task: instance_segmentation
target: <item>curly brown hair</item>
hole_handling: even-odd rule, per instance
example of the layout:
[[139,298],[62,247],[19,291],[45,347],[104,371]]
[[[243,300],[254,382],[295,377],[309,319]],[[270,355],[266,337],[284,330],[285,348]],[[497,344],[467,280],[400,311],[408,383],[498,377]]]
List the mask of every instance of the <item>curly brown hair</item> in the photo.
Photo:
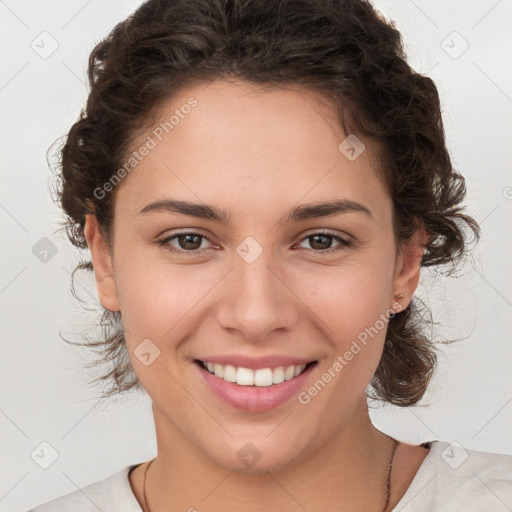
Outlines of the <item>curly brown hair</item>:
[[[62,224],[71,242],[80,249],[88,248],[84,235],[85,214],[95,214],[108,245],[111,249],[115,191],[100,196],[96,191],[109,181],[124,161],[137,134],[155,120],[162,103],[185,87],[218,79],[240,79],[250,83],[282,87],[297,87],[316,92],[334,104],[345,133],[358,133],[379,142],[379,176],[387,185],[394,204],[394,227],[396,240],[404,244],[420,226],[425,227],[429,236],[420,265],[424,267],[450,264],[450,272],[468,251],[467,227],[478,241],[480,230],[475,220],[464,213],[462,202],[466,193],[464,178],[454,170],[446,146],[438,92],[432,79],[414,71],[407,63],[400,32],[365,0],[148,0],[125,20],[116,25],[109,35],[95,46],[89,58],[88,75],[91,90],[86,104],[59,151],[59,171],[55,193],[67,217]],[[389,321],[382,357],[371,383],[370,397],[401,406],[415,405],[422,399],[437,364],[436,341],[425,330],[434,323],[428,308],[415,297],[404,311],[395,314]],[[133,388],[142,389],[128,356],[120,313],[102,309],[103,340],[88,339],[86,345],[101,351],[101,358],[92,365],[112,363],[107,373],[95,380],[106,380],[111,386],[102,393],[105,398]],[[72,274],[81,269],[93,271],[92,261],[81,261]]]

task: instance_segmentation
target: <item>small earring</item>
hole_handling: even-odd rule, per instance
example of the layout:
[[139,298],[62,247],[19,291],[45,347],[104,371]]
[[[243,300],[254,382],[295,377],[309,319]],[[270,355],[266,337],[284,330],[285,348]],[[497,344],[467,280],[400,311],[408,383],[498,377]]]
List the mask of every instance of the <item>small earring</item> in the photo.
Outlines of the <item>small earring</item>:
[[398,294],[394,296],[395,299],[399,298],[403,298],[406,296],[403,294]]

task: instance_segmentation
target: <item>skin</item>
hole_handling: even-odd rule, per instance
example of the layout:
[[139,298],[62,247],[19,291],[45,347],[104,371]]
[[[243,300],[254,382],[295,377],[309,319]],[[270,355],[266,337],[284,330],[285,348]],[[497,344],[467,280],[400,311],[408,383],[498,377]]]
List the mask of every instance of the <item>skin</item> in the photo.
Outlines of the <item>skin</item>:
[[[199,379],[195,359],[205,355],[238,354],[256,355],[285,354],[318,361],[302,390],[316,382],[359,335],[398,301],[406,309],[418,284],[425,232],[420,228],[410,242],[397,248],[393,234],[391,197],[374,170],[377,143],[361,136],[367,149],[352,162],[337,149],[346,136],[335,117],[333,107],[310,92],[288,89],[264,89],[245,83],[220,80],[182,90],[161,107],[161,121],[165,121],[192,96],[199,102],[116,188],[113,251],[108,250],[93,214],[86,217],[85,235],[92,255],[99,298],[105,308],[122,313],[127,345],[134,370],[152,400],[159,453],[147,473],[146,494],[152,512],[168,510],[229,511],[239,510],[336,511],[381,511],[384,506],[386,470],[394,439],[377,430],[370,421],[365,391],[377,367],[385,339],[385,327],[305,406],[294,397],[275,409],[260,414],[227,406]],[[428,452],[422,447],[399,443],[393,465],[390,511],[403,495]],[[289,209],[301,204],[337,198],[351,199],[370,209],[371,216],[355,211],[285,224],[278,223]],[[138,213],[149,202],[165,198],[208,204],[225,209],[232,218],[229,224],[166,212]],[[163,247],[154,241],[190,229],[211,239],[198,239],[191,257],[170,252],[169,247],[186,252],[187,248],[176,238]],[[264,251],[249,265],[235,250],[247,236],[253,237]],[[133,352],[148,337],[160,349],[160,355],[146,367]],[[236,454],[249,441],[263,454],[255,465],[246,469]],[[142,493],[143,463],[130,474],[130,484],[144,511]],[[346,249],[333,238],[315,242],[311,235],[325,229],[354,243]],[[326,255],[328,246],[342,249]],[[148,130],[134,147],[146,140]]]

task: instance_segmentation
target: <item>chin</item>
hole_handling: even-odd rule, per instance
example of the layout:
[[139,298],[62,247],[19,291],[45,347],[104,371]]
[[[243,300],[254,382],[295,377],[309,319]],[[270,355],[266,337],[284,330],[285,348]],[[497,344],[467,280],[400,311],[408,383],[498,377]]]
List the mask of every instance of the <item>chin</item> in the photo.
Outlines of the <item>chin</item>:
[[265,455],[262,451],[261,458],[253,462],[249,461],[245,462],[239,460],[237,456],[227,458],[225,457],[219,458],[212,456],[214,462],[230,471],[242,474],[255,475],[265,474],[271,472],[278,472],[292,465],[295,461],[296,453],[286,455],[273,453],[271,457],[265,457]]
[[302,458],[306,456],[306,450],[296,443],[293,442],[285,443],[282,437],[272,441],[264,437],[256,439],[243,441],[233,439],[232,442],[224,447],[217,445],[215,451],[207,450],[203,452],[211,461],[231,471],[243,474],[254,474],[254,475],[283,470],[297,462]]

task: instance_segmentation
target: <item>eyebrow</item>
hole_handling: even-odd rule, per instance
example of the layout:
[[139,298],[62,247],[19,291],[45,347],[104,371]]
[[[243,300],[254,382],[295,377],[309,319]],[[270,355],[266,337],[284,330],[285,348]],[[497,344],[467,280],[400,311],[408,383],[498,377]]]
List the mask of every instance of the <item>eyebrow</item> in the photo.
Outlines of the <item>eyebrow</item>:
[[[333,201],[302,204],[288,211],[280,222],[282,224],[303,221],[310,219],[352,212],[361,212],[372,218],[372,213],[368,208],[357,202],[346,199],[338,199]],[[224,224],[230,224],[230,218],[226,210],[209,205],[168,199],[162,199],[151,203],[142,208],[138,215],[157,212],[176,213],[214,221]]]

